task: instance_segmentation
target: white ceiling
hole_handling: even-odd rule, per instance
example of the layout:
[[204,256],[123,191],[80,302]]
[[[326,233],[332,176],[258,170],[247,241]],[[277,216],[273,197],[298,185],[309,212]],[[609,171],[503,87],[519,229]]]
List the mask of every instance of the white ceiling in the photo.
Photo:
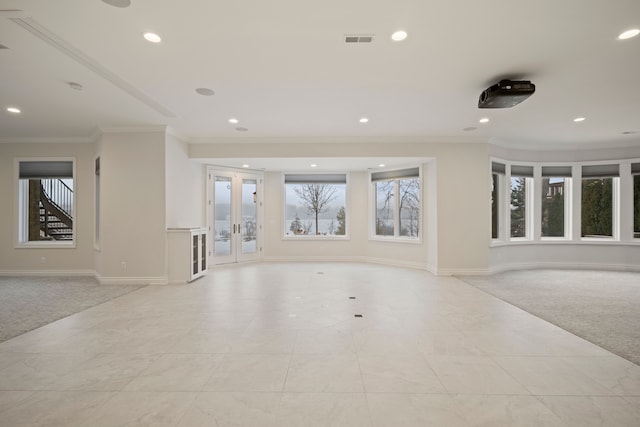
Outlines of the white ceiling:
[[[98,128],[142,128],[168,125],[180,136],[198,142],[236,139],[285,138],[423,138],[429,141],[488,141],[507,146],[576,148],[589,145],[640,145],[640,131],[640,37],[624,41],[616,40],[619,33],[630,28],[640,28],[640,0],[483,0],[330,0],[318,1],[296,0],[131,0],[130,8],[115,8],[100,0],[0,0],[0,43],[9,49],[0,49],[0,141],[53,140],[89,140]],[[535,95],[511,109],[477,109],[480,91],[502,78],[527,79],[536,85]],[[372,44],[345,44],[345,34],[375,35]],[[156,31],[164,41],[153,45],[141,37],[145,31]],[[409,32],[404,42],[392,42],[389,35],[398,28]],[[216,95],[205,98],[194,91],[202,86],[214,90]],[[20,107],[21,115],[6,112],[6,106]],[[67,82],[81,83],[83,91],[70,89]],[[236,126],[228,122],[230,116],[241,120]],[[579,115],[587,118],[583,123],[572,122]],[[482,116],[491,119],[487,124],[477,123]],[[369,123],[359,123],[360,117],[369,117]]]

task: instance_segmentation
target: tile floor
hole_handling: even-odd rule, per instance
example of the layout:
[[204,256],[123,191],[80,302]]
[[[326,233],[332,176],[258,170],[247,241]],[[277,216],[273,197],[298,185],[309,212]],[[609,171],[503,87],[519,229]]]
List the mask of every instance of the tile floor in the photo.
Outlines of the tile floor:
[[640,426],[640,367],[616,356],[542,320],[482,292],[452,277],[435,277],[423,271],[365,264],[264,263],[216,268],[205,277],[187,285],[146,287],[0,344],[0,426],[157,426],[447,426]]

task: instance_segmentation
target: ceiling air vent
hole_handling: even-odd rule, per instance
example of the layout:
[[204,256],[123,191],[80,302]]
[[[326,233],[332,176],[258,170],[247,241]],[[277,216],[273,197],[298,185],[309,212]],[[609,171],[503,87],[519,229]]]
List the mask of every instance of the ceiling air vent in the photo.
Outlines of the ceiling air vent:
[[373,36],[371,35],[346,35],[345,38],[345,43],[371,43],[373,40]]

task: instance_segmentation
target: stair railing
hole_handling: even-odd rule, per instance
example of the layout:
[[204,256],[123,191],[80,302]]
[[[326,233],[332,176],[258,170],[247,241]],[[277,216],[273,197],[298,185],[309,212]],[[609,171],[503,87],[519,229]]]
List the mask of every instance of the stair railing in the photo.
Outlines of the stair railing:
[[41,179],[41,190],[50,203],[51,203],[61,211],[67,215],[69,219],[73,219],[73,190],[60,179]]

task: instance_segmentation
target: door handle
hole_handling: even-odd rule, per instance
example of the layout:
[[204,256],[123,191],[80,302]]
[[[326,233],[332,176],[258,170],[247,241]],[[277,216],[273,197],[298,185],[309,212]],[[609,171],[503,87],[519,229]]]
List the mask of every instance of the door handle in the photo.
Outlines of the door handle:
[[236,232],[236,225],[234,222],[233,227],[233,234],[237,233]]

